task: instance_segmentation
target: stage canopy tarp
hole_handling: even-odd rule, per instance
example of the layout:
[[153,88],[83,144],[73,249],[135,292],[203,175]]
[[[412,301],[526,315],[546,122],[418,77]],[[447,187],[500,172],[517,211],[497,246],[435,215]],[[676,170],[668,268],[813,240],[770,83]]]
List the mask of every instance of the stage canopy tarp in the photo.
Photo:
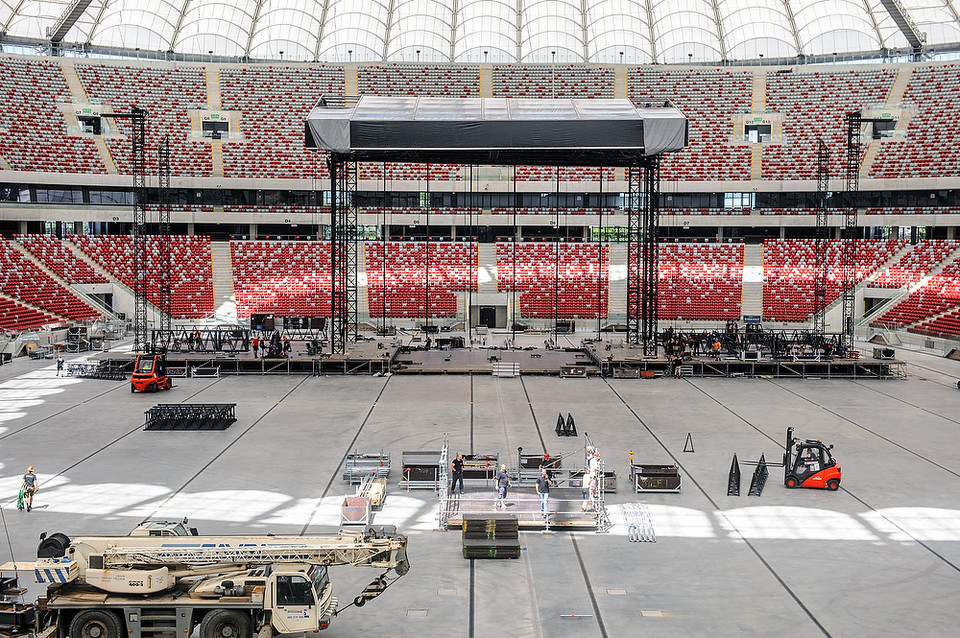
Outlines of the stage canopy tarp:
[[330,109],[322,99],[308,116],[305,126],[306,147],[348,156],[358,161],[413,162],[441,162],[479,164],[517,164],[577,166],[628,166],[638,163],[641,157],[682,150],[689,142],[687,118],[670,102],[638,106],[626,99],[540,99],[399,97],[362,96],[354,107]]

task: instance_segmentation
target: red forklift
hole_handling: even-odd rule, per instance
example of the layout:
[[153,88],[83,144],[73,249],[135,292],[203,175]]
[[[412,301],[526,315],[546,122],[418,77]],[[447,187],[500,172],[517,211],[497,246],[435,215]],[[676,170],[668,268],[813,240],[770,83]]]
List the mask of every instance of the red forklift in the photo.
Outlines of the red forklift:
[[839,489],[841,478],[841,469],[831,452],[833,445],[826,446],[819,440],[809,440],[799,441],[793,437],[794,428],[790,426],[787,430],[786,445],[783,460],[785,486],[789,488],[817,488],[835,491]]
[[170,389],[173,385],[167,374],[167,367],[164,352],[153,350],[137,355],[134,371],[131,376],[131,392],[153,392]]

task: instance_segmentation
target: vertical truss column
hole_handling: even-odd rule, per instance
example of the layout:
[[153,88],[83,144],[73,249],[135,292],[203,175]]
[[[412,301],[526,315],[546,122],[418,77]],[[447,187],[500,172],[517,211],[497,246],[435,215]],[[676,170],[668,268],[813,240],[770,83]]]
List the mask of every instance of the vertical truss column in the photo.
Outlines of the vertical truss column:
[[658,260],[659,214],[660,155],[647,156],[644,174],[643,231],[643,279],[642,312],[643,332],[642,337],[645,355],[657,355],[658,306],[658,279],[659,275]]
[[842,235],[842,269],[843,277],[842,286],[843,320],[841,332],[842,345],[845,350],[853,349],[854,343],[855,289],[856,279],[856,248],[858,201],[862,115],[860,111],[846,113],[847,137],[846,160],[845,164],[846,198],[844,210],[844,223]]
[[357,178],[357,165],[342,154],[331,154],[328,160],[331,182],[331,354],[345,354],[351,337],[355,340],[357,332],[357,240],[358,234],[356,200]]
[[816,202],[817,222],[817,238],[815,251],[814,310],[813,341],[814,347],[820,348],[825,337],[826,328],[827,286],[829,268],[827,258],[827,252],[829,233],[826,199],[829,188],[829,151],[821,138],[817,147],[817,174],[818,186]]
[[158,149],[158,210],[160,265],[160,270],[157,277],[160,289],[159,307],[162,313],[159,328],[164,335],[170,335],[172,319],[171,279],[172,261],[171,256],[170,217],[171,213],[170,190],[171,171],[170,166],[170,136],[166,134]]
[[627,169],[629,195],[628,202],[628,265],[627,298],[627,337],[629,343],[642,343],[645,355],[657,355],[658,299],[658,260],[660,157],[656,155],[644,158],[642,167],[632,166]]
[[641,169],[637,166],[631,166],[626,169],[628,188],[627,211],[628,217],[627,240],[627,342],[634,345],[640,343],[640,297],[641,293],[640,262],[641,258],[640,251],[641,232],[640,213],[641,197],[640,193],[641,183]]

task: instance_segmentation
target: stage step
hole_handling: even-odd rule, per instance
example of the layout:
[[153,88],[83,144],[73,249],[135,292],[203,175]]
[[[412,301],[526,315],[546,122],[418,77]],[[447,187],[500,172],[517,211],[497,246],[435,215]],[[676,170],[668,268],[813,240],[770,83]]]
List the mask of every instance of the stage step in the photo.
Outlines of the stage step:
[[516,516],[505,514],[490,513],[492,514],[468,514],[464,516],[463,525],[463,552],[464,558],[497,559],[519,558],[520,549],[519,538],[519,524]]
[[510,559],[519,558],[520,554],[520,546],[518,540],[501,539],[497,540],[477,539],[464,539],[463,544],[463,556],[467,559]]

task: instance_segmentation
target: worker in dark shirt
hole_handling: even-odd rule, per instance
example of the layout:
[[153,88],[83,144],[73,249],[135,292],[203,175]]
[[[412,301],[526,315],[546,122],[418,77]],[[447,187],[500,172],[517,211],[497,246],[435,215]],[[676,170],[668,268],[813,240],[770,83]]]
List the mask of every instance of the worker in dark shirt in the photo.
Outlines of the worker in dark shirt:
[[501,464],[499,472],[495,476],[495,480],[498,490],[498,495],[496,507],[499,509],[506,507],[505,501],[507,494],[507,489],[510,483],[505,464]]
[[39,485],[33,466],[29,466],[27,472],[23,477],[23,480],[21,488],[23,491],[26,508],[28,512],[32,509],[33,496],[39,490]]
[[548,514],[548,505],[549,489],[552,483],[548,476],[547,470],[545,467],[541,467],[540,474],[536,480],[536,488],[540,501],[540,508],[542,516],[546,518]]
[[458,454],[451,464],[452,474],[451,493],[456,492],[457,485],[459,481],[459,494],[463,494],[464,489],[463,484],[463,473],[464,463],[462,454]]

